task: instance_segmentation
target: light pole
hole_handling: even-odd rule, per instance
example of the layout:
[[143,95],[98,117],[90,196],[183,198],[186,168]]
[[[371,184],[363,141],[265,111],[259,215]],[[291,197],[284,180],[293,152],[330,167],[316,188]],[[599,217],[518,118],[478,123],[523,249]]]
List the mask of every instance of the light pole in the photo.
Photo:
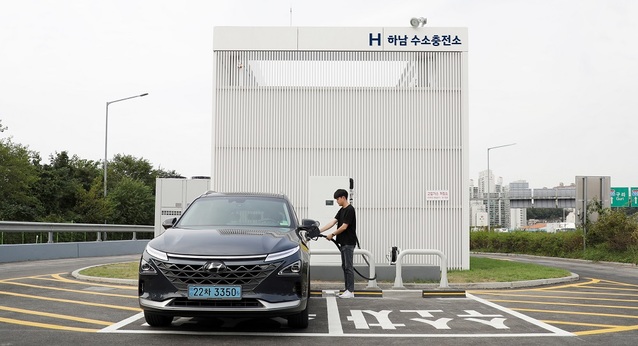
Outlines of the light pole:
[[490,170],[489,166],[490,158],[489,153],[490,155],[490,150],[494,149],[499,148],[515,145],[517,143],[512,143],[510,144],[502,145],[498,146],[490,147],[487,148],[487,203],[488,225],[488,231],[489,233],[491,227],[490,206]]
[[149,94],[145,93],[143,94],[137,95],[112,101],[106,102],[106,114],[105,137],[105,150],[103,167],[104,169],[104,197],[108,196],[107,195],[107,168],[108,164],[107,157],[108,133],[108,109],[110,104],[113,103],[131,99],[134,98],[146,96]]

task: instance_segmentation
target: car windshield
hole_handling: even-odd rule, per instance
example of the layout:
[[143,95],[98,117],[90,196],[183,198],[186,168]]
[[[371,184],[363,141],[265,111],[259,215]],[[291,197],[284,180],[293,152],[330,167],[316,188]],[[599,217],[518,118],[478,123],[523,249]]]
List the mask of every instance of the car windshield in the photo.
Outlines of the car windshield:
[[271,198],[221,197],[215,197],[213,198],[202,198],[195,200],[182,217],[179,222],[179,227],[216,226],[254,226],[277,227],[289,227],[291,224],[291,216],[284,200]]

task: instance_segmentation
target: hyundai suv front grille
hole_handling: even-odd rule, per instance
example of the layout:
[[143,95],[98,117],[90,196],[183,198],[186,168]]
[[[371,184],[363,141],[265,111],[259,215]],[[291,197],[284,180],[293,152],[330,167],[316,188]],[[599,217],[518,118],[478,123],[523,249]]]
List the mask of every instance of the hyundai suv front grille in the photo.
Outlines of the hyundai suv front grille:
[[238,264],[226,263],[225,267],[223,271],[208,271],[204,269],[206,262],[190,263],[175,263],[153,260],[162,273],[174,286],[180,290],[186,290],[189,285],[241,285],[244,292],[252,291],[257,286],[277,268],[281,263],[246,263]]

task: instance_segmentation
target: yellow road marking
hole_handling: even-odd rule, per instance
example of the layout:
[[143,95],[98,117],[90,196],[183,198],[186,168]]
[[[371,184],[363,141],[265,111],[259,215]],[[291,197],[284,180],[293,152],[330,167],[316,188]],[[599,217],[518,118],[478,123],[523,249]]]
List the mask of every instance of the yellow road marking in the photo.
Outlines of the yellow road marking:
[[[32,279],[36,279],[42,277],[44,277],[53,274],[42,274],[44,275],[30,276],[22,277],[12,278],[0,280],[0,283],[13,281],[15,280]],[[61,274],[65,274],[63,273],[58,273]]]
[[601,281],[598,279],[590,279],[590,281],[581,283],[566,284],[564,285],[550,287],[546,287],[534,289],[531,290],[554,290],[564,288],[573,287],[577,287],[588,286],[590,285],[599,283]]
[[[550,290],[554,290],[573,287],[578,287],[591,285],[601,282],[597,279],[591,279],[590,281],[581,283],[567,284],[558,286],[546,287],[535,288],[523,289],[517,289],[516,292],[542,291]],[[476,290],[468,291],[469,293],[479,295],[483,294],[487,292],[505,292],[501,289],[497,289],[495,290]]]
[[103,284],[91,282],[81,281],[63,278],[60,274],[52,274],[53,279],[47,278],[36,278],[42,280],[50,280],[63,282],[68,283],[84,285],[115,288],[119,289],[132,290],[137,290],[138,288],[137,286],[125,285],[126,286],[115,285]]
[[45,312],[29,310],[4,306],[0,306],[0,310],[8,311],[27,314],[33,315],[50,317],[55,318],[74,321],[79,322],[109,326],[113,324],[113,323],[105,321],[97,320],[66,315],[49,313]]
[[[601,292],[596,292],[576,291],[572,291],[568,290],[562,291],[561,289],[560,293],[570,293],[584,295],[594,295],[615,296],[636,297],[638,297],[638,294],[619,293]],[[497,295],[498,291],[493,293],[488,293],[490,294]],[[502,295],[507,295],[507,292],[502,292],[501,291]],[[543,297],[542,295],[538,295],[538,297]]]
[[29,326],[44,328],[51,329],[71,331],[84,332],[88,332],[95,333],[99,331],[98,329],[79,328],[75,327],[63,326],[59,325],[49,324],[34,322],[20,320],[0,317],[0,322]]
[[54,287],[42,286],[22,283],[14,282],[6,282],[6,284],[21,286],[28,287],[60,291],[78,293],[85,294],[105,296],[125,298],[130,298],[137,299],[137,296],[116,294],[99,292],[92,291],[78,290],[67,289]]
[[[137,286],[127,285],[114,285],[104,284],[82,281],[67,279],[60,276],[67,273],[57,273],[55,274],[50,274],[34,276],[13,278],[8,279],[0,280],[0,283],[6,283],[11,284],[13,281],[30,279],[39,280],[57,281],[76,284],[85,285],[115,288],[129,290],[137,290]],[[45,277],[49,275],[51,277]]]
[[[638,300],[624,299],[600,298],[568,296],[559,296],[549,295],[551,296],[543,295],[520,294],[504,293],[500,294],[496,293],[485,293],[488,295],[500,296],[513,297],[529,297],[543,299],[549,298],[556,299],[586,300],[604,301],[623,302],[631,302],[638,303]],[[529,302],[532,303],[537,303],[535,302]]]
[[504,300],[489,300],[492,302],[504,302],[511,303],[534,304],[552,305],[567,306],[577,306],[596,307],[600,308],[619,309],[623,309],[638,310],[638,306],[616,306],[608,305],[586,304],[565,303],[551,302],[538,302],[530,301],[512,300],[508,300],[502,299]]
[[561,321],[543,320],[542,322],[550,324],[558,324],[569,325],[580,326],[591,327],[606,328],[610,328],[623,327],[621,326],[613,325],[597,324],[587,323],[573,322],[565,321]]
[[75,300],[61,299],[29,295],[4,291],[0,291],[0,294],[8,295],[26,298],[52,301],[68,303],[84,305],[109,308],[139,312],[142,309],[138,308],[135,308],[123,306],[112,305],[96,303],[76,301]]
[[621,291],[621,292],[625,291],[632,292],[636,292],[636,289],[634,288],[621,288],[617,287],[601,286],[591,286],[590,289],[593,289],[603,291]]
[[638,330],[638,325],[633,325],[635,326],[618,327],[606,329],[576,332],[572,333],[579,336],[590,335],[603,334],[628,331]]
[[619,282],[608,280],[601,280],[602,282],[607,283],[611,283],[617,285],[623,286],[638,287],[638,285],[634,284],[624,283],[623,282]]
[[634,315],[607,314],[607,313],[583,312],[568,311],[546,310],[535,309],[519,308],[510,308],[511,310],[527,312],[551,313],[554,314],[577,315],[593,316],[602,317],[626,318],[631,319],[638,319],[638,316]]

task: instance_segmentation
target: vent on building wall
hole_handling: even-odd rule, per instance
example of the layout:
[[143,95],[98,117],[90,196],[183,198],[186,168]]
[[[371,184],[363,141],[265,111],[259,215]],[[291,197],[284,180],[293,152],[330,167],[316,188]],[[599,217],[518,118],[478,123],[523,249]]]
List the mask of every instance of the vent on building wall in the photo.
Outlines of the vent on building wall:
[[173,216],[177,216],[181,215],[182,212],[180,211],[166,210],[162,210],[161,213],[161,215]]

